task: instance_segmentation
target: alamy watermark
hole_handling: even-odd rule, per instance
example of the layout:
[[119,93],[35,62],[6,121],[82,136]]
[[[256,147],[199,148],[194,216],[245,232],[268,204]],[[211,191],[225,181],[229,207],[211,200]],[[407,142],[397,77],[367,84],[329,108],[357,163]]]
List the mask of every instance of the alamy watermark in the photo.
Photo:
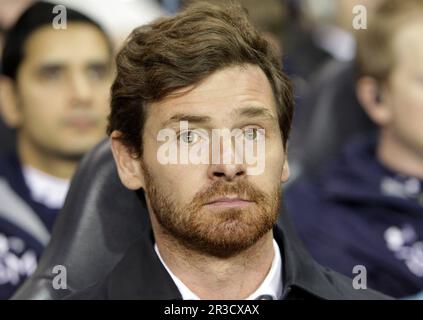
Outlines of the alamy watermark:
[[53,7],[52,13],[56,14],[52,22],[52,27],[57,30],[62,29],[67,29],[67,10],[65,6],[63,5],[57,5]]
[[353,29],[358,30],[367,29],[367,8],[363,5],[354,5],[352,11],[353,17],[352,21],[352,25]]
[[357,265],[353,267],[352,273],[357,275],[353,278],[352,285],[354,289],[359,290],[367,289],[367,270],[365,266],[361,265]]
[[67,288],[67,270],[65,266],[61,265],[55,265],[52,270],[52,274],[56,274],[57,275],[53,277],[52,283],[52,287],[56,290],[66,290]]

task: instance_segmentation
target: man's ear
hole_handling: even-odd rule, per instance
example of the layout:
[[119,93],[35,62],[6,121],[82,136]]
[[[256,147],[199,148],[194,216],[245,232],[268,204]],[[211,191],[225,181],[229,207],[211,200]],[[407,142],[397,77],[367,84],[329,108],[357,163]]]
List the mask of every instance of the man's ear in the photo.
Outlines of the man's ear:
[[120,139],[119,139],[121,135],[119,131],[114,131],[111,135],[110,140],[112,153],[118,170],[118,174],[122,183],[129,189],[133,190],[137,190],[145,187],[144,180],[144,176],[142,168],[140,159],[134,157],[134,156],[130,151],[128,147],[124,145]]
[[21,125],[22,119],[22,114],[20,109],[18,105],[18,97],[17,97],[15,84],[12,79],[4,76],[0,76],[0,114],[5,123],[11,128],[17,128]]
[[391,118],[391,111],[389,105],[389,97],[378,82],[372,77],[365,76],[361,78],[357,81],[356,90],[357,96],[363,108],[370,118],[379,126],[383,126],[389,122]]
[[288,161],[288,156],[286,151],[285,150],[284,162],[281,177],[281,182],[283,183],[287,182],[290,176],[290,169]]

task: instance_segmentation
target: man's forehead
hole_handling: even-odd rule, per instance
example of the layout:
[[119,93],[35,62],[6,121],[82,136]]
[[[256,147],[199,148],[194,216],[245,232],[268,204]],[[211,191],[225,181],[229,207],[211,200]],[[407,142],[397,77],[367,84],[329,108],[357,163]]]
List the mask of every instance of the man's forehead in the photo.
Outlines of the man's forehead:
[[418,41],[421,37],[423,30],[423,22],[419,20],[414,20],[404,24],[396,33],[394,39],[394,49],[397,54],[397,58],[413,64],[418,63],[422,64],[423,58],[423,41]]
[[172,94],[160,101],[150,105],[150,114],[154,113],[154,118],[166,121],[175,115],[182,114],[191,114],[208,116],[211,118],[225,116],[237,116],[246,113],[252,114],[260,109],[266,113],[276,117],[276,107],[273,92],[270,84],[264,73],[258,66],[249,65],[226,68],[216,72],[197,85],[190,88],[186,88]]
[[47,25],[39,28],[30,35],[25,44],[25,55],[34,61],[36,60],[42,63],[55,62],[62,59],[101,59],[108,58],[109,54],[107,41],[101,33],[96,27],[87,23],[73,22],[68,24],[67,29],[61,30],[56,30],[51,26]]

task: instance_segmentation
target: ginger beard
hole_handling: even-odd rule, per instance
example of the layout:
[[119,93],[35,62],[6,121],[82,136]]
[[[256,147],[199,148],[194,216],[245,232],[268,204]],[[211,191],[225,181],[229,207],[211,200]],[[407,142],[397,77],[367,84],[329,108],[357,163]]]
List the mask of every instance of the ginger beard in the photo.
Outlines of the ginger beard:
[[[277,186],[271,194],[267,194],[259,190],[244,180],[230,183],[220,180],[215,181],[207,190],[197,192],[190,203],[184,206],[177,205],[172,199],[172,195],[168,194],[161,189],[155,180],[144,166],[146,192],[151,208],[158,222],[166,233],[188,248],[203,253],[219,257],[227,257],[232,256],[250,247],[272,229],[277,220],[279,212],[281,185]],[[204,206],[216,197],[228,196],[226,195],[237,195],[242,198],[254,202],[247,206],[239,208],[227,208],[211,209]]]

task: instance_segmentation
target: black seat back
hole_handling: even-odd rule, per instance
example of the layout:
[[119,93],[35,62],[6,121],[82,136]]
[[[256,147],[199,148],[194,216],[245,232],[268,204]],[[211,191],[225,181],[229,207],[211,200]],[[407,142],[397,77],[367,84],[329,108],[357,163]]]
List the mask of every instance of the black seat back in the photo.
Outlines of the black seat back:
[[[36,271],[23,285],[12,299],[57,299],[92,285],[101,279],[109,272],[122,256],[128,246],[137,239],[149,222],[147,211],[141,204],[136,193],[125,188],[121,183],[119,179],[108,141],[104,141],[85,156],[74,177],[63,208],[54,227],[51,239],[40,260]],[[67,275],[67,289],[54,290],[52,280],[58,274],[53,274],[53,268],[58,265],[65,266]]]

